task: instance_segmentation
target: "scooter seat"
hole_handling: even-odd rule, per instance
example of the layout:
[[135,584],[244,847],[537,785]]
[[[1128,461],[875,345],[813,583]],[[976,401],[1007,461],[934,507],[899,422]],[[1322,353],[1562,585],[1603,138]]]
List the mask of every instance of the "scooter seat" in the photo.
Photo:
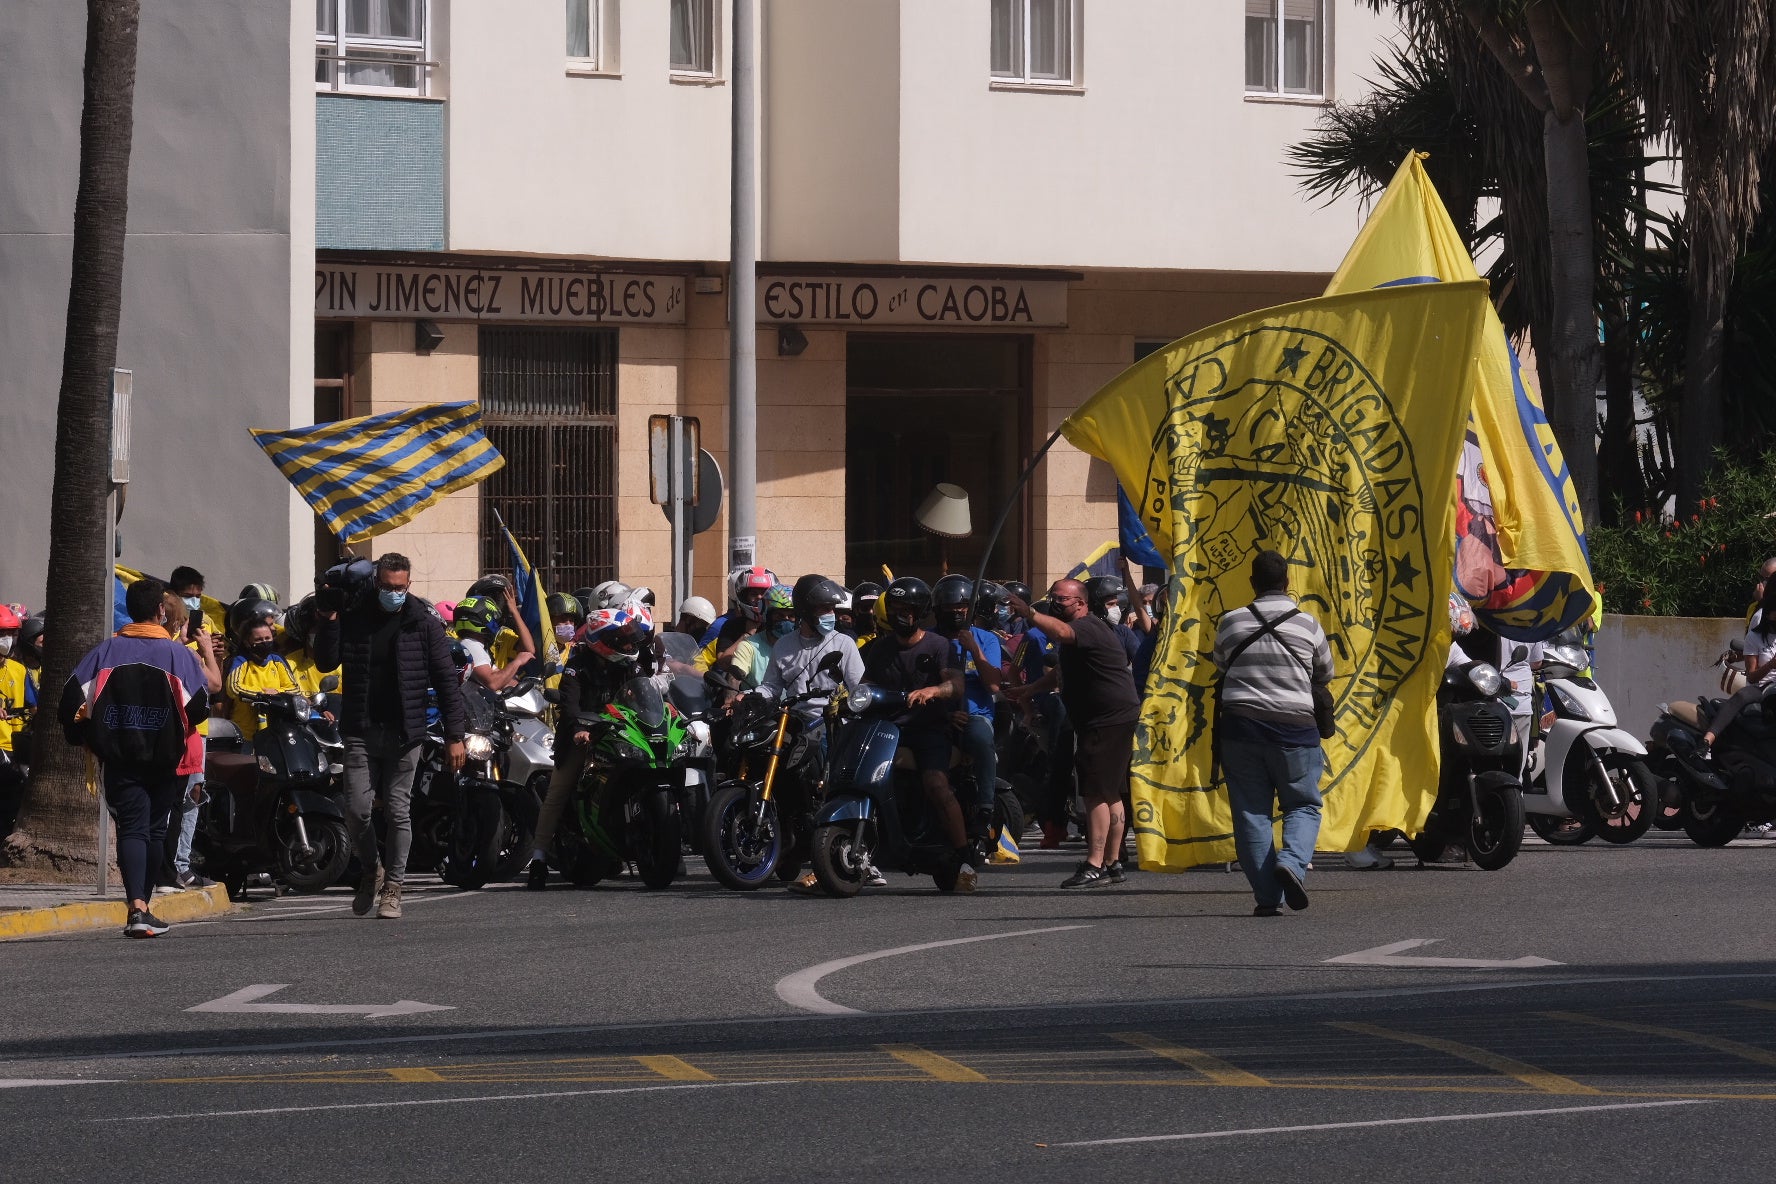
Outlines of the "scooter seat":
[[218,752],[209,752],[206,757],[205,768],[206,778],[232,787],[251,787],[260,775],[257,755]]
[[1667,704],[1670,715],[1688,727],[1699,730],[1706,730],[1706,720],[1714,714],[1712,710],[1704,715],[1697,703],[1688,701],[1674,701]]

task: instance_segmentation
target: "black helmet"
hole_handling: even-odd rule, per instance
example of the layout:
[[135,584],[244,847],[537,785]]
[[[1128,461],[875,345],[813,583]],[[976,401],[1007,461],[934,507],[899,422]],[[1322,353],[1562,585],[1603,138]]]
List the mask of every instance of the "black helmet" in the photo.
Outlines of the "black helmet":
[[976,615],[991,616],[1000,608],[1008,605],[1009,599],[1006,589],[989,581],[981,581],[976,590]]
[[27,658],[39,667],[43,665],[42,640],[45,629],[45,616],[40,612],[27,618],[21,623],[16,644],[17,651],[21,657]]
[[891,582],[880,598],[891,626],[895,623],[897,617],[903,618],[910,613],[914,626],[931,612],[934,598],[931,588],[921,579],[914,577],[900,577]]
[[284,623],[286,634],[296,645],[306,648],[310,646],[313,630],[315,626],[316,594],[311,593],[287,610]]
[[1003,588],[1009,595],[1014,596],[1028,604],[1032,603],[1032,590],[1028,584],[1018,580],[1004,581]]
[[238,600],[227,609],[226,620],[230,635],[240,644],[245,645],[245,636],[251,627],[264,623],[275,623],[279,613],[278,605],[264,600]]
[[585,612],[581,602],[575,596],[563,593],[552,593],[547,596],[545,602],[546,610],[551,621],[571,621],[576,625],[584,623]]
[[932,590],[933,602],[938,609],[970,605],[973,598],[973,583],[968,577],[958,574],[949,574],[940,578]]
[[498,631],[503,614],[500,604],[487,595],[468,596],[456,604],[452,622],[458,634],[492,634]]
[[1097,576],[1086,581],[1086,590],[1089,609],[1092,613],[1101,615],[1110,603],[1121,600],[1125,592],[1125,585],[1118,576]]
[[860,615],[867,614],[873,607],[874,601],[880,598],[884,590],[881,585],[868,581],[862,581],[851,589],[855,610]]
[[511,581],[504,574],[490,573],[480,578],[471,585],[465,594],[465,599],[476,597],[487,597],[501,602],[506,593],[512,589]]
[[848,596],[843,586],[826,576],[816,573],[804,574],[797,580],[792,589],[792,603],[796,616],[801,619],[812,620],[836,609]]
[[589,586],[575,589],[571,594],[581,607],[583,613],[589,614],[593,607],[596,591],[595,587]]

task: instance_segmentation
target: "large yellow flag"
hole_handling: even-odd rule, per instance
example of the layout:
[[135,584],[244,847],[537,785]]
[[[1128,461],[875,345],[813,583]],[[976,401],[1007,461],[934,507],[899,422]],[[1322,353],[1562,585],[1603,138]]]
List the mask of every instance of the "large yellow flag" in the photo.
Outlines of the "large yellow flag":
[[1320,847],[1339,850],[1361,845],[1371,827],[1420,831],[1438,783],[1434,698],[1447,657],[1455,508],[1450,488],[1468,417],[1476,350],[1488,309],[1485,283],[1479,281],[1393,288],[1318,299],[1254,313],[1179,340],[1122,373],[1061,425],[1071,443],[1111,464],[1172,571],[1170,597],[1135,744],[1132,784],[1141,866],[1154,871],[1235,858],[1227,795],[1211,778],[1213,647],[1220,615],[1251,600],[1250,558],[1263,548],[1277,549],[1292,563],[1291,589],[1327,632],[1335,664],[1339,731],[1326,745],[1325,809]]
[[[1581,621],[1592,609],[1594,596],[1576,491],[1539,399],[1527,385],[1498,315],[1489,307],[1477,357],[1472,420],[1457,475],[1457,588],[1474,606],[1482,622],[1508,638],[1525,641],[1544,640]],[[1481,277],[1421,163],[1420,153],[1405,159],[1327,288],[1326,294],[1436,281],[1471,281]]]

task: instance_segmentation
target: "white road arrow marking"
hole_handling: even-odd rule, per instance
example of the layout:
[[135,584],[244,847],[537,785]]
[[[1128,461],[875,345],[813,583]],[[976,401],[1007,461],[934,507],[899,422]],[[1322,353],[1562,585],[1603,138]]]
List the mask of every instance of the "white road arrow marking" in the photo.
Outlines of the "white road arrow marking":
[[410,1000],[399,1000],[392,1004],[337,1004],[261,1003],[257,1001],[286,988],[287,984],[255,984],[243,988],[223,997],[188,1008],[190,1012],[234,1014],[354,1014],[374,1018],[455,1009],[448,1005],[436,1005]]
[[1430,945],[1443,939],[1437,938],[1414,938],[1372,948],[1367,950],[1326,959],[1326,963],[1396,967],[1446,969],[1526,969],[1562,965],[1559,961],[1533,956],[1526,956],[1510,960],[1456,958],[1421,956],[1403,956],[1404,951]]

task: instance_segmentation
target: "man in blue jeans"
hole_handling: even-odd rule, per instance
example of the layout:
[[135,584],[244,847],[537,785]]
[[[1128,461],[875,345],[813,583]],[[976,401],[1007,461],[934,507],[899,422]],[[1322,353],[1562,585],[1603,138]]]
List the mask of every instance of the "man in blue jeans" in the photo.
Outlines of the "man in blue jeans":
[[[1227,612],[1220,620],[1213,659],[1223,678],[1216,721],[1221,765],[1227,784],[1239,861],[1257,900],[1254,916],[1279,916],[1281,902],[1298,911],[1308,907],[1305,880],[1320,826],[1322,800],[1319,785],[1325,761],[1314,713],[1313,686],[1329,684],[1334,672],[1327,639],[1320,625],[1290,597],[1288,563],[1278,551],[1264,550],[1254,558],[1250,577],[1256,600],[1248,606]],[[1281,810],[1283,836],[1281,852],[1273,847],[1273,806]]]
[[951,713],[957,744],[971,761],[976,790],[972,816],[965,820],[971,837],[987,833],[996,796],[997,768],[994,725],[995,695],[1002,679],[1002,652],[997,634],[969,623],[975,590],[972,579],[955,573],[940,578],[933,589],[935,630],[954,644],[956,664],[964,671],[965,710]]

